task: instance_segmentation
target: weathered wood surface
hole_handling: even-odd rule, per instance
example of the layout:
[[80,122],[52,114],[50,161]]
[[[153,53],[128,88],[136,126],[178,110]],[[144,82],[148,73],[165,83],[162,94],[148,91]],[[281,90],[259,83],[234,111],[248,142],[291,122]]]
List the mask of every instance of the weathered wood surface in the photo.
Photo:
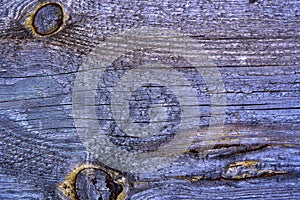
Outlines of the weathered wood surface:
[[[215,146],[204,159],[199,157],[202,138],[196,138],[190,149],[177,161],[170,166],[156,172],[141,174],[124,174],[131,185],[127,195],[132,199],[300,199],[300,53],[300,1],[296,0],[283,1],[277,0],[239,1],[231,0],[181,1],[177,0],[159,1],[108,1],[104,0],[94,1],[60,1],[69,17],[61,31],[51,36],[43,38],[35,36],[23,25],[29,15],[42,1],[20,0],[0,0],[0,7],[0,156],[0,199],[59,199],[57,188],[74,168],[89,163],[102,166],[83,146],[77,134],[72,116],[72,91],[77,71],[89,52],[102,41],[123,31],[143,26],[163,27],[182,32],[198,41],[219,68],[225,85],[227,101],[227,115],[223,134],[219,136]],[[120,193],[120,186],[113,182],[112,177],[97,168],[82,170],[76,180],[76,190],[78,199],[101,199],[116,198]],[[143,52],[129,56],[133,65],[144,59],[171,62],[169,57],[160,52]],[[144,146],[134,146],[142,141],[135,142],[134,138],[114,139],[126,148],[134,148],[138,150],[153,148],[156,140],[145,142]],[[203,102],[204,123],[209,116],[209,105]],[[111,70],[125,68],[127,62],[116,62]],[[181,62],[179,58],[172,58],[174,62]],[[203,100],[207,101],[208,97],[204,95]],[[143,90],[138,94],[143,97]]]

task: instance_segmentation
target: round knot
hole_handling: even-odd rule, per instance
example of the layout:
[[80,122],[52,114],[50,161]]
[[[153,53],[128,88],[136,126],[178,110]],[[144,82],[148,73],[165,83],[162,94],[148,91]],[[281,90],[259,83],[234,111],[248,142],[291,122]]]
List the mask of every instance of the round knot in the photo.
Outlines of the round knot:
[[40,4],[40,5],[36,7],[35,11],[29,17],[26,21],[26,26],[30,29],[31,29],[34,34],[38,36],[47,36],[51,35],[60,31],[64,23],[66,16],[63,8],[61,4],[57,3],[49,2],[48,3]]

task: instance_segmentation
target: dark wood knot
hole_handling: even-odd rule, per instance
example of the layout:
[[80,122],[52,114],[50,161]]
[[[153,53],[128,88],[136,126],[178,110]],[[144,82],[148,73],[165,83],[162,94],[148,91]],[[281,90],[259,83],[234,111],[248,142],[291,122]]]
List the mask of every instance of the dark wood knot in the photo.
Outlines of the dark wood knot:
[[61,30],[67,17],[64,10],[63,6],[61,4],[52,2],[49,2],[38,5],[34,11],[28,18],[25,23],[28,28],[32,31],[34,35],[43,37],[44,36],[49,36],[58,32]]
[[120,172],[101,166],[88,164],[84,164],[74,169],[74,170],[66,176],[66,180],[58,186],[56,193],[63,199],[78,200],[94,199],[111,200],[123,200],[127,199],[130,187],[129,184],[128,179],[120,174]]

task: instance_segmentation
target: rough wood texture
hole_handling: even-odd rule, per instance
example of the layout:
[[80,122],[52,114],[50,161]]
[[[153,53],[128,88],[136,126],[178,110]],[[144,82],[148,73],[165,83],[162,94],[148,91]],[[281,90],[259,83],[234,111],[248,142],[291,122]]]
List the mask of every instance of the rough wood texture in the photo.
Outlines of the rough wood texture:
[[[128,193],[130,199],[300,199],[300,25],[300,1],[296,0],[283,1],[279,0],[206,0],[200,1],[176,0],[134,1],[116,0],[77,0],[59,1],[64,7],[68,18],[62,30],[56,34],[44,38],[35,36],[24,24],[27,18],[41,2],[36,0],[0,0],[0,160],[0,199],[60,199],[57,191],[60,184],[64,182],[67,175],[78,166],[89,163],[102,166],[83,146],[77,134],[72,116],[72,91],[77,71],[85,58],[100,42],[123,31],[143,26],[163,27],[178,31],[191,37],[199,42],[219,68],[225,85],[227,101],[227,113],[224,131],[205,158],[200,157],[202,137],[196,138],[191,148],[169,167],[151,173],[137,174],[128,174],[120,172],[130,186]],[[83,173],[78,175],[76,189],[78,198],[104,199],[115,198],[120,192],[119,185],[107,176],[102,169],[89,175]],[[173,58],[161,52],[136,52],[120,59],[106,72],[112,77],[117,77],[118,73],[129,65],[137,65],[140,61],[151,60],[178,63],[184,62],[178,58]],[[160,144],[172,140],[162,136],[149,141],[128,137],[117,139],[118,133],[113,131],[112,140],[128,150],[150,150]],[[149,86],[138,91],[132,101],[133,109],[146,109],[138,103],[144,100],[146,105],[154,102],[145,94],[157,94],[166,99],[173,99],[174,93],[165,94],[167,89],[162,87],[149,93]],[[199,99],[203,99],[203,127],[209,117],[209,95],[199,92]],[[99,89],[99,109],[104,109],[106,104],[104,89]],[[194,81],[205,91],[205,85],[196,77]],[[146,116],[137,119],[145,123],[149,120]],[[186,72],[190,78],[195,76],[192,70]],[[175,98],[172,104],[178,105]]]

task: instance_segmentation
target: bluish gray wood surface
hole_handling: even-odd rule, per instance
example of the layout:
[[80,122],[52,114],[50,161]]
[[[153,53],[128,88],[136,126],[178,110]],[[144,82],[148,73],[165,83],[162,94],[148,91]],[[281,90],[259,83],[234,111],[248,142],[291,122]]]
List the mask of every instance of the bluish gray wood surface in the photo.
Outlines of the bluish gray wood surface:
[[[30,13],[43,1],[31,0],[0,0],[0,199],[60,199],[57,193],[58,187],[74,168],[87,163],[102,166],[101,162],[93,157],[82,144],[76,131],[72,114],[72,92],[77,70],[93,48],[106,39],[126,30],[146,26],[171,29],[182,33],[194,39],[208,52],[209,58],[215,62],[221,73],[225,85],[227,102],[227,112],[224,132],[218,139],[215,146],[204,159],[200,158],[202,138],[196,138],[190,149],[176,162],[169,167],[156,172],[141,174],[121,174],[128,179],[130,186],[128,193],[129,199],[300,199],[300,41],[300,0],[262,0],[253,1],[243,0],[156,0],[152,1],[140,0],[133,1],[117,0],[72,0],[60,1],[69,17],[60,31],[48,37],[36,37],[24,24]],[[99,169],[82,169],[76,180],[77,199],[115,199],[120,193],[120,186],[113,182],[109,176]],[[116,62],[110,70],[115,73],[114,69],[124,69],[128,65],[151,59],[166,62],[181,62],[179,58],[171,58],[160,52],[138,52],[129,56],[130,61]],[[148,150],[165,141],[165,137],[149,141],[136,141],[132,137],[118,138],[112,136],[116,143],[128,149]],[[210,106],[204,101],[202,107],[204,112],[203,123],[207,122]],[[144,89],[138,95],[147,102]],[[204,92],[203,101],[208,100]],[[200,82],[195,79],[195,85]],[[141,142],[145,145],[137,146]]]

